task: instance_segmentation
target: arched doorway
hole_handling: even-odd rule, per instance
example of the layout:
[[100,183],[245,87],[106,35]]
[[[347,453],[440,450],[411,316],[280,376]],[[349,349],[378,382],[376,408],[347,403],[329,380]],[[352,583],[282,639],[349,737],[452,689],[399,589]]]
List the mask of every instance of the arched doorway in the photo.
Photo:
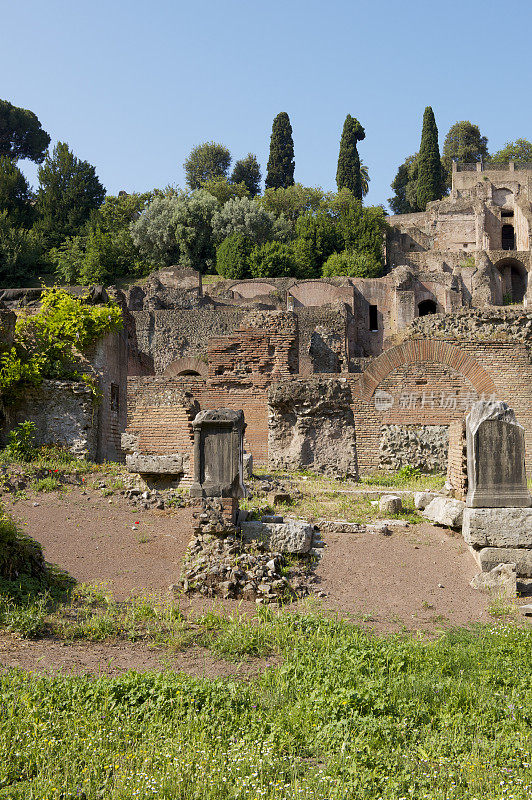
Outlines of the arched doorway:
[[500,277],[501,287],[502,301],[504,305],[508,305],[522,303],[526,294],[527,289],[528,275],[527,271],[521,263],[515,259],[508,258],[500,261],[496,264],[497,270]]
[[437,305],[435,301],[431,299],[427,299],[422,301],[418,305],[418,316],[420,317],[437,313]]
[[201,377],[206,378],[208,375],[208,364],[200,359],[191,357],[182,357],[184,358],[179,358],[169,364],[163,374],[166,377]]

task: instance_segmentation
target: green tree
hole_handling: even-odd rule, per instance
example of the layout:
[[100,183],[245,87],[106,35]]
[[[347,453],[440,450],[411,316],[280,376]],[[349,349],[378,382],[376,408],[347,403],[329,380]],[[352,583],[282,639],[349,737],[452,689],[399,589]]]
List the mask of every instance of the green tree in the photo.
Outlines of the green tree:
[[227,178],[228,173],[231,161],[231,156],[229,150],[222,144],[216,143],[211,141],[202,143],[194,148],[183,165],[186,177],[186,182],[190,189],[193,190],[202,188],[207,181],[220,177]]
[[346,276],[365,278],[372,278],[379,277],[382,273],[382,265],[371,253],[352,250],[345,250],[339,253],[335,253],[331,254],[323,267],[323,277]]
[[36,269],[42,258],[43,248],[39,237],[34,229],[28,229],[13,224],[13,220],[6,210],[0,211],[0,284],[4,287],[11,287],[23,285],[34,281]]
[[406,158],[404,162],[399,167],[391,187],[394,191],[394,197],[387,199],[393,214],[398,214],[413,213],[419,211],[417,204],[417,185],[418,163],[418,155],[417,153]]
[[219,243],[232,234],[237,233],[245,235],[254,244],[261,244],[275,237],[276,225],[276,219],[274,215],[249,197],[230,199],[223,207],[214,213],[212,221],[212,228],[214,240]]
[[254,197],[260,193],[261,172],[259,163],[255,154],[250,153],[243,159],[236,161],[230,179],[231,183],[236,185],[244,183],[248,190],[251,197]]
[[450,128],[444,142],[442,154],[442,161],[447,187],[451,187],[452,165],[453,160],[463,163],[475,162],[488,159],[487,137],[481,135],[479,127],[468,121],[458,121]]
[[417,195],[417,206],[422,211],[426,210],[427,203],[440,199],[443,195],[444,184],[438,142],[438,132],[432,107],[425,107],[421,139],[418,161]]
[[6,100],[0,100],[0,156],[6,156],[12,160],[29,159],[37,163],[41,163],[45,157],[47,149],[50,143],[50,136],[42,128],[37,116],[31,111],[14,106]]
[[206,191],[201,189],[190,193],[181,195],[176,206],[174,218],[175,230],[175,237],[179,254],[179,265],[206,272],[214,268],[216,259],[215,246],[212,231],[212,223],[214,214],[219,207],[217,200]]
[[98,178],[92,165],[75,157],[66,143],[59,142],[54,148],[52,156],[48,155],[38,172],[39,182],[36,207],[38,218],[37,225],[49,247],[57,247],[66,237],[78,235],[93,211],[101,205],[105,196],[105,190]]
[[338,228],[329,214],[325,210],[314,213],[308,211],[299,217],[296,223],[296,230],[297,238],[293,245],[298,277],[310,278],[319,276],[324,263],[331,254],[342,247],[342,241]]
[[28,182],[22,172],[11,159],[6,156],[0,156],[0,211],[6,211],[9,215],[13,223],[17,225],[30,225],[32,216],[31,194]]
[[356,198],[346,189],[337,196],[333,209],[343,247],[338,249],[350,250],[369,253],[377,262],[382,264],[384,237],[386,229],[386,217],[384,209],[380,206],[372,207],[363,207],[361,201]]
[[266,189],[286,188],[294,184],[294,173],[295,167],[292,129],[287,112],[280,112],[273,121],[270,143],[270,148],[265,185]]
[[278,242],[268,242],[260,246],[255,246],[251,252],[250,261],[250,272],[253,277],[288,277],[296,274],[296,264],[292,245]]
[[[181,197],[180,193],[171,190],[164,194],[156,194],[135,221],[131,223],[130,228],[133,243],[143,257],[155,267],[169,266],[178,263],[180,250],[176,238],[175,218]],[[212,194],[208,196],[212,199]]]
[[287,188],[267,188],[259,201],[263,207],[270,211],[277,217],[284,216],[294,227],[298,217],[309,210],[316,211],[327,208],[333,194],[326,194],[321,188],[305,187],[299,183],[295,183]]
[[216,198],[220,205],[224,205],[229,200],[241,197],[249,197],[249,190],[243,181],[237,184],[230,183],[226,177],[216,177],[205,182],[202,188],[207,191]]
[[341,137],[337,169],[336,178],[337,187],[339,191],[344,188],[349,189],[357,199],[362,199],[363,194],[361,174],[360,173],[360,160],[357,148],[357,142],[362,141],[365,137],[365,130],[357,120],[348,114],[345,120]]
[[364,197],[368,194],[369,190],[369,184],[370,180],[369,175],[369,170],[367,166],[360,161],[360,173],[362,193],[362,197]]
[[513,142],[509,142],[500,150],[493,154],[490,158],[490,162],[494,164],[506,164],[511,160],[520,163],[532,163],[532,143],[524,138],[519,138]]
[[250,277],[250,256],[253,245],[251,241],[244,235],[240,233],[232,233],[219,244],[216,250],[216,268],[218,273],[224,277],[230,279],[241,279]]

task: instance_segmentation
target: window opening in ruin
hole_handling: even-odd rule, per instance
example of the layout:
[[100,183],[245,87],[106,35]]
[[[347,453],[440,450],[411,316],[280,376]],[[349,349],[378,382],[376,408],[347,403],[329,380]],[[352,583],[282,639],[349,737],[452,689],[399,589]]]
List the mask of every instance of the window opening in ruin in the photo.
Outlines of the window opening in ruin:
[[375,331],[379,330],[378,323],[378,309],[377,305],[369,305],[369,331]]
[[527,283],[528,275],[526,269],[514,260],[505,260],[497,265],[501,281],[501,288],[503,305],[508,305],[523,302],[527,289]]
[[420,317],[437,313],[437,305],[435,301],[431,299],[427,299],[418,303],[418,314]]
[[201,377],[199,372],[192,370],[184,370],[177,373],[177,376],[190,376]]
[[504,210],[504,208],[501,212],[501,217],[506,218],[511,218],[514,216],[514,212],[511,210]]
[[506,224],[502,226],[502,250],[514,250],[514,229],[513,225]]
[[110,408],[112,412],[119,413],[119,388],[118,384],[111,383],[110,388]]

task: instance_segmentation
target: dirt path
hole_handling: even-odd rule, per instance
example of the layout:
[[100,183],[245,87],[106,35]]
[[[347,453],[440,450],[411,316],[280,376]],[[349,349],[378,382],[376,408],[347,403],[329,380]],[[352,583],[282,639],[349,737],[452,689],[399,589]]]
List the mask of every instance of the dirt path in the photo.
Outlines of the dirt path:
[[[326,599],[315,599],[316,606],[351,618],[379,632],[406,629],[433,632],[439,628],[491,620],[488,612],[489,598],[468,586],[477,569],[460,536],[425,524],[395,529],[391,536],[368,534],[329,534],[324,537],[327,545],[316,571],[319,581],[316,589],[328,593]],[[173,512],[135,511],[121,494],[106,498],[97,490],[73,488],[70,492],[41,494],[13,503],[7,501],[7,507],[28,533],[42,544],[46,559],[63,567],[79,582],[107,583],[118,600],[142,591],[163,593],[179,576],[181,562],[191,534],[192,516],[190,508]],[[268,665],[268,659],[252,660],[239,665],[218,659],[196,646],[174,655],[140,642],[64,643],[53,640],[22,641],[6,636],[0,638],[0,666],[30,669],[63,670],[72,673],[117,674],[128,669],[148,671],[166,668],[210,676],[251,675]],[[255,603],[179,598],[180,610],[192,616],[210,607],[249,615],[255,612]]]

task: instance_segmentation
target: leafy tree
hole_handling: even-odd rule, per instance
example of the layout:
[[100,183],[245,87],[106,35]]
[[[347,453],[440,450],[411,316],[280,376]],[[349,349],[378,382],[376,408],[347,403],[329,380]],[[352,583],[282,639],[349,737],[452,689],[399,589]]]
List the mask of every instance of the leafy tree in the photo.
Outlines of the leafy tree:
[[216,250],[216,268],[218,273],[228,279],[241,279],[250,277],[250,256],[253,246],[252,242],[246,236],[241,233],[232,233],[219,244]]
[[284,216],[294,226],[299,216],[309,210],[316,211],[327,208],[333,194],[326,194],[321,188],[305,187],[299,183],[295,183],[287,188],[267,188],[259,201],[261,205],[277,217]]
[[225,177],[217,177],[206,181],[202,188],[209,192],[212,196],[216,198],[220,205],[224,205],[229,200],[241,197],[249,197],[249,190],[243,181],[237,184],[230,183]]
[[21,171],[11,159],[6,156],[0,156],[0,211],[6,211],[9,215],[13,223],[19,225],[29,225],[32,217],[31,196],[29,185],[25,177]]
[[226,179],[231,161],[231,156],[229,150],[222,144],[216,143],[211,141],[202,143],[194,148],[183,165],[186,176],[186,182],[190,189],[193,190],[202,188],[207,181],[221,177]]
[[268,242],[260,246],[255,246],[251,252],[250,261],[250,272],[253,277],[288,277],[296,274],[296,264],[293,250],[290,244],[275,242]]
[[425,107],[421,139],[418,161],[417,196],[417,205],[420,210],[424,211],[428,202],[440,199],[443,195],[443,180],[438,141],[438,132],[432,107]]
[[213,217],[219,205],[216,199],[205,190],[198,190],[188,194],[184,194],[179,197],[175,210],[174,222],[175,226],[175,237],[179,254],[179,264],[184,267],[189,267],[205,273],[214,267],[216,256],[212,230]]
[[38,226],[49,246],[58,246],[64,238],[78,234],[94,210],[102,204],[105,196],[105,190],[98,178],[92,165],[75,157],[66,143],[59,142],[54,148],[52,156],[47,156],[38,172],[39,180],[39,189],[37,195]]
[[369,175],[369,171],[367,166],[360,161],[360,174],[362,193],[362,197],[364,197],[368,194],[369,190],[369,184],[370,180]]
[[276,221],[275,216],[249,197],[242,197],[227,201],[223,207],[214,213],[212,221],[212,227],[214,240],[219,243],[232,234],[237,233],[245,235],[254,244],[262,244],[267,241],[274,238]]
[[324,263],[331,254],[342,247],[342,240],[338,229],[330,215],[324,211],[320,211],[314,214],[307,212],[299,217],[296,223],[296,230],[297,238],[293,245],[298,277],[318,277],[321,273],[321,269]]
[[524,138],[519,138],[513,142],[509,142],[500,150],[493,154],[490,158],[490,162],[496,164],[506,164],[511,160],[520,163],[532,163],[532,143]]
[[323,267],[323,277],[346,276],[365,278],[372,278],[379,277],[382,273],[382,265],[371,253],[352,250],[345,250],[339,253],[332,253]]
[[378,262],[382,264],[384,236],[386,229],[386,217],[384,209],[380,206],[372,207],[363,207],[361,201],[355,198],[347,189],[337,195],[333,210],[343,245],[342,249],[368,253]]
[[140,254],[155,266],[160,267],[178,263],[180,250],[176,238],[175,218],[181,196],[172,190],[165,194],[156,194],[136,220],[130,224],[130,230],[134,246],[139,250]]
[[29,280],[33,280],[36,265],[40,263],[43,252],[43,247],[37,232],[33,229],[27,229],[18,225],[14,225],[12,219],[6,210],[0,210],[0,283],[5,287],[18,286]]
[[245,158],[237,161],[234,166],[230,179],[231,183],[236,185],[244,183],[248,190],[251,197],[254,197],[260,193],[261,172],[259,163],[255,154],[249,153]]
[[294,171],[295,167],[292,129],[287,112],[280,112],[273,121],[270,143],[270,148],[265,185],[266,189],[286,188],[294,184]]
[[479,127],[468,121],[459,121],[454,124],[448,132],[444,142],[442,154],[442,161],[448,188],[451,184],[452,168],[453,159],[463,163],[475,162],[489,158],[487,144],[488,140],[485,136],[481,136]]
[[6,156],[12,160],[29,159],[37,163],[41,163],[45,157],[47,149],[50,143],[50,136],[42,128],[37,116],[31,111],[14,106],[6,100],[0,100],[0,156]]
[[417,185],[418,163],[418,155],[417,153],[406,158],[404,162],[400,166],[391,186],[395,193],[394,197],[387,199],[393,214],[413,213],[419,211],[417,204]]
[[336,178],[337,187],[339,191],[344,188],[349,189],[357,199],[362,199],[363,194],[360,170],[360,161],[357,148],[357,142],[362,141],[365,137],[365,130],[357,120],[348,114],[345,120],[341,137]]

